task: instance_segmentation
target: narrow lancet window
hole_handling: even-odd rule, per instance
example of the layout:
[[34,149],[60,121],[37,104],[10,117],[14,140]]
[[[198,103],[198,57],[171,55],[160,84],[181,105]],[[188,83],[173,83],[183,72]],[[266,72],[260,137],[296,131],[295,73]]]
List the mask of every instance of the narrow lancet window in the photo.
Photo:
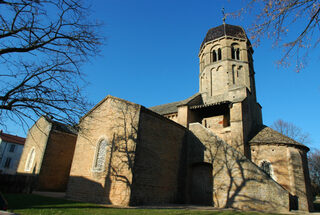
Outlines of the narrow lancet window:
[[33,165],[34,160],[35,156],[35,150],[36,149],[32,148],[29,153],[26,164],[25,169],[26,171],[30,171]]
[[212,62],[216,62],[217,60],[217,55],[215,50],[213,50],[212,53]]
[[231,47],[231,51],[232,59],[235,59],[235,51],[234,47]]
[[98,143],[97,148],[96,155],[94,163],[94,170],[97,171],[103,171],[103,169],[105,165],[106,154],[107,142],[106,140],[102,140]]
[[236,60],[240,60],[240,51],[238,47],[236,50]]
[[231,55],[232,59],[239,60],[240,60],[240,48],[236,47],[239,45],[235,44],[237,45],[232,45],[231,48]]
[[216,62],[221,60],[222,58],[222,53],[221,48],[219,48],[216,46],[214,46],[211,50],[210,55],[211,53],[210,58],[211,62]]

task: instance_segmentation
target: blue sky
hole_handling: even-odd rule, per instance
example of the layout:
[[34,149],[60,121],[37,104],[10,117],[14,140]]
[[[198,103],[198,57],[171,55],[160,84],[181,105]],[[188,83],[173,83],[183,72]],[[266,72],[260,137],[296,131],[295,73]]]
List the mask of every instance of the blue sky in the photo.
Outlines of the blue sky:
[[[231,12],[243,7],[243,1],[235,0],[226,1],[222,0],[178,0],[174,1],[164,0],[97,0],[92,2],[93,18],[103,21],[104,25],[101,30],[101,34],[107,38],[106,43],[102,48],[101,56],[97,57],[83,67],[87,80],[91,83],[87,88],[86,93],[90,100],[95,104],[109,94],[143,105],[147,107],[182,100],[192,95],[198,91],[198,52],[201,43],[209,29],[222,24],[221,8],[225,8],[225,12]],[[277,68],[275,61],[280,58],[281,50],[272,47],[272,43],[268,38],[264,38],[259,46],[254,48],[254,65],[256,76],[257,99],[262,106],[264,124],[270,125],[279,118],[293,123],[310,134],[313,143],[310,147],[320,148],[320,134],[318,130],[320,98],[320,88],[318,68],[319,62],[319,56],[312,56],[319,53],[315,51],[310,53],[310,58],[307,68],[300,73],[296,73],[291,69]],[[227,18],[226,23],[241,26],[247,30],[255,17],[248,14],[244,18],[238,19]],[[20,128],[8,128],[8,132],[15,132],[23,136]]]

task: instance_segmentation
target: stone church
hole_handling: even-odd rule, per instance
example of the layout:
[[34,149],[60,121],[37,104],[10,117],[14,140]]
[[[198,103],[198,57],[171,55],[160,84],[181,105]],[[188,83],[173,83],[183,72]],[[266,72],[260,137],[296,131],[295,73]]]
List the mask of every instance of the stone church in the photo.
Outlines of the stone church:
[[263,125],[260,103],[257,104],[253,60],[253,48],[243,28],[225,23],[208,31],[200,47],[199,56],[200,67],[199,76],[199,92],[184,100],[148,108],[111,96],[106,97],[80,119],[78,134],[69,128],[42,116],[29,131],[25,149],[19,165],[18,172],[26,174],[36,174],[44,178],[46,183],[39,184],[38,190],[65,191],[68,199],[126,206],[135,205],[191,204],[200,205],[208,205],[218,208],[232,207],[243,210],[280,211],[298,210],[307,211],[312,210],[312,199],[310,193],[310,182],[307,161],[307,147]]

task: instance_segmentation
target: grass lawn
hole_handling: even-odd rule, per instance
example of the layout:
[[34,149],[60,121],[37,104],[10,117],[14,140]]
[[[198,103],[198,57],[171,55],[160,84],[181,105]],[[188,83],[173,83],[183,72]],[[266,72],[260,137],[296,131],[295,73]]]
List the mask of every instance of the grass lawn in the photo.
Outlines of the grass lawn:
[[239,215],[272,215],[269,213],[247,212],[227,211],[226,210],[220,211],[199,210],[179,209],[132,209],[112,208],[106,207],[96,204],[75,202],[62,199],[46,197],[30,194],[6,194],[4,195],[7,200],[9,204],[9,211],[12,212],[23,215],[35,215],[39,214],[44,215],[55,214],[53,215],[68,214],[80,214],[97,215],[101,214],[120,215],[124,215],[128,214],[133,215],[147,214],[154,215],[162,214],[187,215],[194,215],[198,214],[203,215],[230,215],[234,214]]

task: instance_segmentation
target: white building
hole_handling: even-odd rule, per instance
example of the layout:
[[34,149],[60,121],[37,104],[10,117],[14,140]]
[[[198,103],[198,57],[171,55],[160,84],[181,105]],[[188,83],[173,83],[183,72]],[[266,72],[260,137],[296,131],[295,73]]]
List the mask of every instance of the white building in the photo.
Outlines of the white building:
[[25,141],[25,138],[4,133],[0,129],[0,173],[9,174],[15,174],[16,172],[23,149]]

